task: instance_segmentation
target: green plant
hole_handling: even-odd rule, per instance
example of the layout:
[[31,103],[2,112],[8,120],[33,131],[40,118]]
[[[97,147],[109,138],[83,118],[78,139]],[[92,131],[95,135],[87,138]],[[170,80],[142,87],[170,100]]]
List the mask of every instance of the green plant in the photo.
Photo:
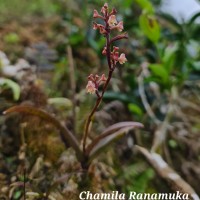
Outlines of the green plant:
[[8,88],[9,88],[11,89],[13,93],[13,97],[16,102],[19,98],[20,96],[20,86],[18,84],[11,80],[6,78],[0,78],[0,93],[4,90]]
[[136,0],[136,2],[142,9],[142,14],[140,16],[139,20],[140,26],[143,32],[152,42],[157,43],[160,37],[160,27],[155,16],[155,13],[153,5],[147,0]]
[[[94,21],[93,29],[98,29],[102,35],[106,38],[106,43],[104,48],[102,54],[106,56],[108,65],[108,78],[103,74],[100,76],[92,74],[88,76],[88,83],[86,87],[87,92],[92,94],[96,94],[97,97],[96,102],[86,121],[85,126],[83,137],[83,147],[81,148],[79,142],[74,135],[68,128],[64,126],[54,117],[48,113],[40,109],[34,107],[21,105],[12,107],[5,111],[4,114],[12,113],[15,112],[24,113],[37,116],[43,119],[48,121],[56,126],[60,131],[60,136],[68,149],[69,145],[76,151],[77,158],[80,162],[83,169],[87,171],[93,159],[98,156],[100,152],[106,148],[110,143],[119,138],[125,133],[127,133],[130,129],[143,127],[142,123],[136,122],[121,122],[113,125],[109,127],[105,130],[98,136],[89,144],[87,144],[87,141],[89,133],[89,128],[91,124],[92,119],[94,115],[102,101],[104,94],[111,79],[114,71],[116,68],[118,63],[121,64],[125,63],[127,60],[124,53],[119,54],[119,47],[113,46],[113,42],[123,39],[127,39],[128,37],[126,33],[120,34],[116,36],[113,36],[110,34],[116,31],[122,32],[123,28],[123,21],[117,22],[115,14],[117,13],[116,9],[112,9],[112,11],[109,11],[108,5],[109,4],[105,3],[101,10],[102,15],[99,14],[97,10],[94,10],[93,18],[103,19],[104,24],[98,24]],[[101,84],[103,85],[102,90],[100,90]]]

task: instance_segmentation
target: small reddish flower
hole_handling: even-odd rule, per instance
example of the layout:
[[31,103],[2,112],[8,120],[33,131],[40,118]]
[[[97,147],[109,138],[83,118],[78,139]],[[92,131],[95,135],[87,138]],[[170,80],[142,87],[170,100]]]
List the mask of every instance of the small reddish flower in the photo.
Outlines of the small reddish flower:
[[121,21],[117,24],[116,29],[120,32],[124,29],[123,25],[123,21]]
[[93,82],[95,81],[93,73],[92,75],[91,73],[88,77],[88,81],[89,80]]
[[117,14],[117,11],[114,7],[110,13],[110,15],[114,15]]
[[99,75],[96,74],[95,77],[95,82],[99,80]]
[[118,60],[120,64],[124,64],[127,60],[124,53],[122,53],[118,59]]
[[103,7],[101,9],[101,13],[103,13],[105,15],[107,12],[108,8],[108,4],[106,2]]
[[98,18],[100,16],[97,10],[94,10],[93,14],[93,18]]
[[106,74],[102,74],[101,79],[100,77],[100,81],[106,81],[107,79],[105,75]]
[[96,91],[97,90],[94,83],[93,82],[89,80],[87,85],[86,88],[87,93],[94,94]]
[[104,3],[104,8],[107,9],[108,9],[108,3]]
[[106,31],[104,26],[100,24],[98,24],[94,22],[93,25],[93,29],[95,30],[99,29],[101,34],[105,34],[108,32]]
[[117,52],[119,49],[119,47],[113,46],[113,52]]
[[99,14],[97,10],[94,10],[93,14],[93,18],[97,18],[106,19],[104,17]]
[[119,52],[113,52],[111,53],[112,57],[112,59],[116,65],[117,61],[118,63],[119,56]]
[[99,25],[100,33],[102,34],[106,34],[108,32],[104,29],[106,28],[102,25]]
[[96,30],[100,27],[99,26],[98,24],[94,22],[93,25],[93,29]]
[[117,24],[116,16],[115,15],[111,15],[108,20],[108,22],[109,26],[113,27],[114,26]]
[[107,79],[105,76],[105,74],[102,74],[100,78],[100,76],[96,74],[97,75],[90,74],[88,77],[88,82],[86,88],[87,93],[94,94],[96,92],[98,96],[98,91],[97,91],[99,86],[101,83],[106,81]]
[[107,48],[105,46],[102,52],[103,55],[106,55],[107,53]]

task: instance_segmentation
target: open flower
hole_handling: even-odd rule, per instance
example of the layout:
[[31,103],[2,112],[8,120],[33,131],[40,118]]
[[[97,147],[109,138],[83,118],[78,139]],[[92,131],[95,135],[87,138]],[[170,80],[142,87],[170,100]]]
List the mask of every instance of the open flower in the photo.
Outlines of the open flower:
[[118,59],[118,60],[120,64],[124,64],[127,60],[124,53],[122,53]]
[[106,28],[101,24],[98,24],[94,22],[93,25],[93,29],[95,30],[99,29],[99,30],[101,34],[105,34],[108,32],[104,29]]
[[120,32],[124,29],[123,25],[123,21],[121,21],[116,25],[116,29]]
[[89,80],[87,85],[86,88],[87,93],[94,94],[96,91],[97,90],[94,83],[93,82]]
[[115,15],[111,15],[108,20],[109,27],[110,25],[111,27],[116,25],[117,23],[116,16]]

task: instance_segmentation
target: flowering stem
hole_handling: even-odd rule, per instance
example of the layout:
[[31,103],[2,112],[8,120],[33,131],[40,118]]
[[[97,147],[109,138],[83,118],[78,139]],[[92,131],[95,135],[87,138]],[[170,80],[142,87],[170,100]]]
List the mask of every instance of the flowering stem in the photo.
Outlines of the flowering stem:
[[[108,64],[110,70],[109,71],[108,77],[104,85],[101,95],[97,92],[96,92],[98,99],[97,97],[96,103],[88,117],[86,123],[84,132],[83,143],[83,151],[85,154],[86,150],[86,140],[88,136],[88,132],[90,124],[92,120],[92,118],[94,114],[99,106],[101,102],[108,85],[112,76],[114,69],[114,67],[112,67],[110,55],[111,54],[110,45],[110,36],[109,31],[106,35],[106,45],[107,51],[106,55]],[[106,26],[108,26],[107,24]]]
[[[96,75],[91,74],[88,78],[88,83],[86,87],[87,91],[87,92],[92,94],[96,93],[97,99],[95,104],[86,121],[85,126],[83,138],[83,152],[86,160],[87,160],[86,147],[86,142],[88,135],[90,124],[92,120],[92,118],[94,114],[97,110],[103,98],[105,92],[111,79],[113,72],[115,69],[117,63],[124,64],[127,60],[124,53],[122,53],[119,57],[119,47],[112,46],[112,44],[115,41],[123,39],[127,39],[128,37],[126,33],[113,37],[115,38],[110,38],[111,33],[114,29],[120,32],[123,30],[123,21],[117,22],[117,20],[115,14],[117,13],[116,9],[112,9],[111,13],[110,11],[109,13],[108,5],[109,4],[105,3],[100,12],[104,15],[103,16],[99,14],[97,10],[94,10],[93,17],[94,18],[98,18],[103,19],[104,23],[103,25],[101,24],[97,24],[95,21],[93,24],[93,29],[96,30],[98,29],[102,35],[106,38],[106,45],[103,50],[101,54],[106,55],[109,71],[107,80],[104,74],[100,77]],[[99,93],[98,88],[101,82],[105,82],[101,93]],[[111,47],[112,47],[112,51],[111,52]]]
[[103,88],[101,95],[99,96],[98,97],[96,101],[96,103],[88,117],[86,123],[84,132],[83,145],[83,151],[85,154],[86,150],[86,141],[88,134],[89,126],[92,120],[92,118],[94,114],[99,106],[101,102],[105,92],[112,76],[113,70],[110,70],[107,80]]

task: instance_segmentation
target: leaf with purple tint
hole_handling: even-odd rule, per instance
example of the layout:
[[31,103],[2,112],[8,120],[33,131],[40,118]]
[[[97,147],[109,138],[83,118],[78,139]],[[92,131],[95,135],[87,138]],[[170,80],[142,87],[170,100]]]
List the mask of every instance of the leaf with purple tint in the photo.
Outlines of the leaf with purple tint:
[[117,139],[121,138],[123,135],[132,129],[137,128],[142,128],[143,126],[141,123],[137,122],[119,122],[121,123],[117,123],[109,127],[101,134],[99,136],[95,138],[93,142],[87,147],[86,152],[90,159],[94,157],[102,150],[109,145],[109,144]]

